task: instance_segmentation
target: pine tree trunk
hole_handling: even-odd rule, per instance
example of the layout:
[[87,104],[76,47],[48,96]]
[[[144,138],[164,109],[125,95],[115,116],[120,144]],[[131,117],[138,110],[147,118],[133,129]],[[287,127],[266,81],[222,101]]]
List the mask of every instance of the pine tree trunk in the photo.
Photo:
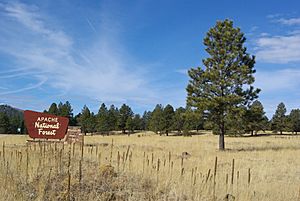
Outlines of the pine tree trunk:
[[225,133],[220,133],[219,138],[219,149],[220,151],[224,151],[225,149],[224,134]]
[[224,151],[225,149],[225,140],[224,142],[225,128],[224,123],[222,120],[220,127],[219,142],[219,149],[220,151]]
[[166,136],[168,136],[168,130],[166,130]]

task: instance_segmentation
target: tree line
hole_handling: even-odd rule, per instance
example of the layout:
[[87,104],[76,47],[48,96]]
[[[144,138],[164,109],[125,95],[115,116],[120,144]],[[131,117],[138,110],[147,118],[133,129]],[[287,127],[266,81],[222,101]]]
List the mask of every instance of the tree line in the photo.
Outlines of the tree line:
[[[73,115],[73,109],[69,101],[63,103],[52,103],[48,109],[43,112],[51,114],[68,117],[71,126],[80,126],[83,133],[96,133],[109,135],[114,132],[119,131],[124,134],[130,134],[139,131],[152,131],[161,135],[168,135],[171,133],[177,135],[190,135],[200,130],[211,130],[218,135],[217,129],[209,112],[203,112],[187,107],[174,108],[170,103],[165,106],[158,103],[152,111],[145,111],[142,115],[134,113],[130,106],[123,104],[120,109],[111,104],[108,108],[104,103],[101,104],[97,113],[91,112],[89,108],[85,105],[77,115]],[[279,104],[272,118],[269,120],[265,114],[264,108],[261,102],[257,100],[247,107],[244,107],[240,113],[235,116],[228,115],[227,119],[226,134],[231,135],[242,135],[246,134],[257,135],[259,131],[264,131],[268,130],[274,133],[282,134],[285,132],[290,132],[297,134],[300,130],[300,109],[292,109],[288,115],[284,102]],[[22,111],[18,110],[7,105],[2,105],[0,108],[0,133],[13,134],[21,134],[27,132],[24,123]]]
[[23,115],[22,111],[14,108],[8,105],[0,105],[0,133],[11,134],[24,134],[27,132],[24,123]]
[[[67,101],[65,104],[59,103],[60,104],[52,103],[48,110],[45,110],[44,112],[60,116],[64,116],[70,118],[70,125],[75,126],[81,126],[82,133],[89,133],[110,134],[114,132],[119,131],[124,134],[130,134],[136,131],[152,131],[160,135],[164,134],[168,136],[170,133],[178,135],[190,135],[200,130],[212,130],[214,134],[218,134],[217,127],[214,123],[214,120],[209,112],[205,112],[187,107],[174,108],[170,103],[165,106],[158,103],[152,111],[145,111],[142,115],[134,113],[130,106],[123,104],[120,109],[111,104],[108,108],[105,103],[101,104],[97,113],[91,112],[89,108],[85,105],[79,114],[73,116],[71,104]],[[291,132],[297,134],[300,130],[300,109],[294,109],[288,114],[284,103],[279,104],[272,118],[269,120],[265,113],[263,105],[260,101],[256,100],[247,107],[240,108],[240,112],[233,115],[228,115],[226,119],[226,134],[231,135],[242,135],[247,134],[256,135],[261,131],[272,131],[275,133]]]

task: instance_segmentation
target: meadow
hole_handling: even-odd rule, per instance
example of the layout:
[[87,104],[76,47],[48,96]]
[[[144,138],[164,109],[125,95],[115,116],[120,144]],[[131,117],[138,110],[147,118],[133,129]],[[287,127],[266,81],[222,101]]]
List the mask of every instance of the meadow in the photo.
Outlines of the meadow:
[[273,135],[267,134],[256,137],[226,137],[226,151],[222,152],[218,151],[218,137],[206,131],[202,131],[199,135],[194,135],[190,137],[176,136],[162,136],[156,135],[151,132],[141,132],[130,136],[124,135],[105,136],[97,135],[84,137],[84,146],[77,144],[70,145],[61,143],[25,143],[29,136],[19,135],[0,135],[0,142],[2,147],[0,151],[0,179],[1,183],[0,192],[0,200],[137,200],[167,200],[171,201],[184,200],[239,200],[243,201],[252,200],[275,201],[300,200],[300,138],[296,135]]

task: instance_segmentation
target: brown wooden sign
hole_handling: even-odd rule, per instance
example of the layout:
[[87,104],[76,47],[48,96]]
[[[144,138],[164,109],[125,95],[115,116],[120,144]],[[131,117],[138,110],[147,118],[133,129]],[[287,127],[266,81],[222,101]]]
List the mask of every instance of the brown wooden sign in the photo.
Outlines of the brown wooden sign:
[[64,138],[67,131],[69,120],[68,118],[64,117],[57,116],[45,113],[36,112],[34,111],[27,110],[25,111],[24,112],[24,116],[25,124],[27,128],[29,135],[31,138],[35,138],[56,139],[62,139]]

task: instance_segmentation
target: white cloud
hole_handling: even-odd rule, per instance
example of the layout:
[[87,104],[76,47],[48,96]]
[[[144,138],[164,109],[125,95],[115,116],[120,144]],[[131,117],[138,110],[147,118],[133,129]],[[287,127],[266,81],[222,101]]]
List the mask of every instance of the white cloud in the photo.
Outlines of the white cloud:
[[[34,6],[29,6],[19,3],[0,4],[2,15],[0,21],[0,33],[2,36],[0,39],[0,54],[1,52],[14,58],[16,65],[21,67],[26,70],[12,69],[10,73],[2,74],[2,78],[12,78],[24,75],[25,76],[39,74],[46,78],[36,84],[32,83],[22,89],[17,89],[11,88],[7,90],[0,89],[0,94],[10,94],[32,89],[43,86],[61,90],[75,94],[103,101],[119,101],[122,96],[122,100],[141,101],[140,96],[156,103],[157,95],[148,86],[143,72],[136,69],[144,69],[136,61],[124,52],[120,41],[115,34],[109,34],[115,30],[113,26],[108,29],[109,23],[102,23],[106,26],[99,31],[99,36],[94,42],[92,47],[75,49],[74,44],[76,41],[63,30],[61,30],[47,22],[47,17],[44,16],[38,8]],[[89,26],[96,32],[96,27],[86,18]],[[102,20],[106,20],[104,16]]]
[[43,85],[47,80],[47,78],[42,76],[37,76],[33,79],[37,79],[38,81],[37,83],[31,84],[26,85],[28,86],[23,87],[13,90],[11,90],[7,91],[7,90],[3,92],[0,92],[0,95],[4,95],[18,93],[25,91],[26,91],[30,90],[35,89]]
[[190,69],[178,69],[174,71],[177,73],[179,73],[187,76],[188,74],[188,70]]
[[266,113],[269,118],[271,118],[275,111],[277,106],[280,102],[284,102],[286,105],[289,113],[291,109],[300,107],[300,103],[298,98],[300,94],[299,92],[300,84],[300,69],[291,69],[287,68],[279,70],[271,71],[258,71],[255,75],[256,80],[254,85],[262,90],[259,95],[260,98],[263,102]]
[[295,35],[283,36],[271,36],[267,37],[267,36],[260,37],[257,41],[256,46],[256,51],[257,59],[263,61],[271,63],[280,63],[299,62],[300,60],[300,34],[293,34]]
[[277,20],[276,21],[284,25],[300,25],[300,18],[292,18],[288,19],[284,18],[281,18]]
[[[273,23],[284,25],[288,25],[289,27],[284,26],[283,33],[275,35],[270,32],[264,32],[258,35],[258,37],[256,40],[254,49],[257,57],[257,60],[269,63],[276,63],[285,64],[293,62],[300,62],[300,27],[296,25],[300,25],[300,18],[297,17],[293,18],[284,18],[282,14],[276,14],[267,16],[271,21]],[[282,26],[278,26],[282,28]]]
[[300,70],[296,69],[281,69],[283,70],[271,71],[259,71],[255,74],[256,82],[255,80],[255,85],[263,90],[263,92],[267,92],[267,93],[271,92],[288,91],[292,92],[293,90],[298,91],[300,87]]

